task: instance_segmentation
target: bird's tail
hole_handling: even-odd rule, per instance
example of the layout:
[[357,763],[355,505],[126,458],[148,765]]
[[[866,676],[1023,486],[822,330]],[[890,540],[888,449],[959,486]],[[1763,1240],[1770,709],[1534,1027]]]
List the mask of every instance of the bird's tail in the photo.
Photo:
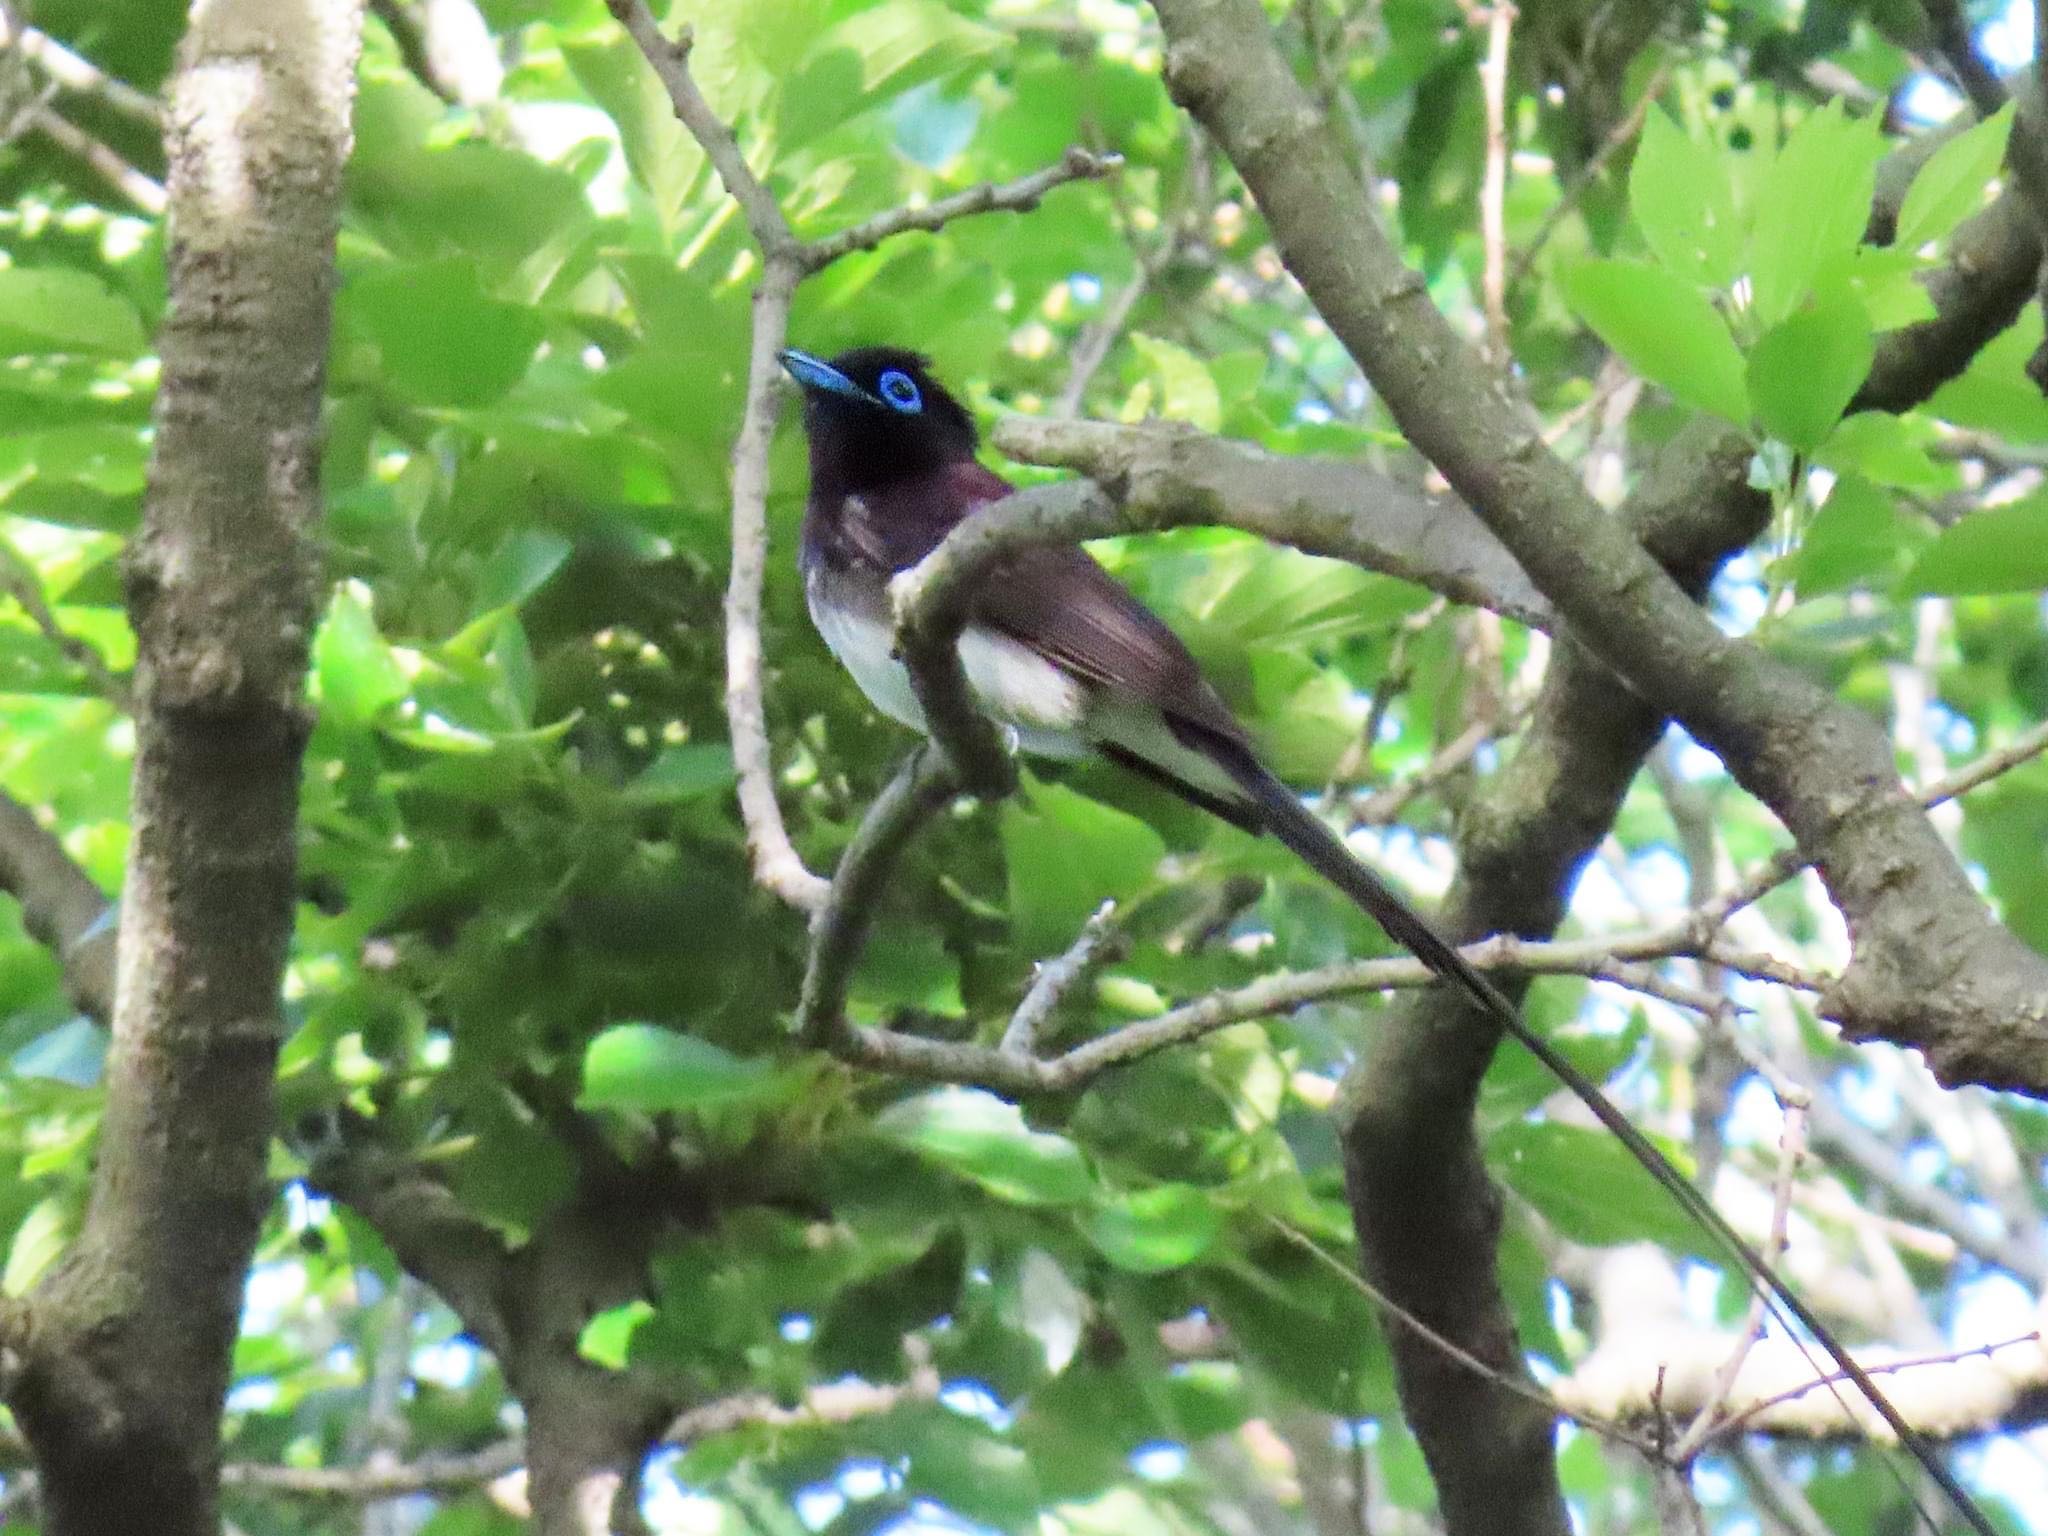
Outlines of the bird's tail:
[[1867,1373],[1768,1263],[1730,1224],[1692,1182],[1614,1105],[1590,1078],[1525,1022],[1517,1006],[1369,868],[1241,743],[1220,738],[1202,742],[1204,752],[1225,771],[1257,808],[1261,825],[1351,900],[1438,977],[1458,988],[1475,1006],[1527,1050],[1589,1109],[1675,1201],[1739,1263],[1765,1298],[1799,1321],[1923,1466],[1980,1536],[1994,1536],[1992,1526],[1924,1439],[1904,1420]]

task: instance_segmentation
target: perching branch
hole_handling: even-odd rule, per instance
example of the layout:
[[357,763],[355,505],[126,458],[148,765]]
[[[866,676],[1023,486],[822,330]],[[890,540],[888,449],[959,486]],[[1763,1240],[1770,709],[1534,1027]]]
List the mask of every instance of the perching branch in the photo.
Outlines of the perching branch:
[[1055,959],[1043,962],[1005,1030],[1000,1047],[1003,1052],[1019,1055],[1036,1055],[1040,1034],[1070,995],[1088,982],[1104,966],[1113,962],[1124,947],[1114,927],[1115,903],[1107,900],[1084,924],[1070,949]]
[[[1016,416],[998,422],[993,439],[1001,451],[1028,462],[1073,469],[1097,482],[1121,508],[1121,514],[1073,491],[1085,511],[1044,512],[1042,531],[1033,533],[1015,498],[980,513],[974,521],[1012,520],[1016,543],[1085,539],[1116,533],[1205,524],[1230,526],[1314,554],[1343,560],[1427,587],[1457,602],[1482,606],[1547,631],[1555,625],[1554,610],[1486,526],[1455,498],[1430,494],[1346,460],[1279,456],[1171,422],[1131,426]],[[974,541],[997,537],[992,525],[986,532],[959,531],[955,554],[935,553],[933,560],[967,558]]]
[[846,993],[871,927],[876,908],[901,853],[920,826],[953,791],[953,779],[945,753],[922,745],[912,749],[889,785],[870,807],[835,872],[828,899],[813,918],[811,943],[797,1014],[799,1038],[809,1044],[842,1050],[851,1035],[843,1010]]

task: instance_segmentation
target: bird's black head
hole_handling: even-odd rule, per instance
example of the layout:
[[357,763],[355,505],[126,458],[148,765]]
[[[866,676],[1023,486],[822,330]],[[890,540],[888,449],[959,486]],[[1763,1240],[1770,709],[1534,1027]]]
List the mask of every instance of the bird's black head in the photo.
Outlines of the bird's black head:
[[794,349],[781,352],[779,361],[804,390],[804,421],[809,441],[813,488],[827,487],[835,494],[856,494],[973,459],[978,438],[971,415],[931,376],[926,358],[904,349],[879,346],[847,350],[828,362]]

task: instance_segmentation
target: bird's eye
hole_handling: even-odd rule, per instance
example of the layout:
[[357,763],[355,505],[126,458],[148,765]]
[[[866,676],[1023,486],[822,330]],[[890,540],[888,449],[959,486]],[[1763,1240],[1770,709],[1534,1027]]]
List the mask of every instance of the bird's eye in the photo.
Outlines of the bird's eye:
[[884,401],[897,410],[906,413],[917,413],[922,407],[921,395],[915,381],[907,374],[898,370],[891,370],[881,375],[878,384],[879,391]]

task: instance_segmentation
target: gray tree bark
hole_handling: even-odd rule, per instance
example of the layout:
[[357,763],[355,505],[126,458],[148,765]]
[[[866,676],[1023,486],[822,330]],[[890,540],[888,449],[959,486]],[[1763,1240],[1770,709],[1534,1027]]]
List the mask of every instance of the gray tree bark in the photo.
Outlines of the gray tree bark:
[[13,1317],[8,1395],[40,1463],[46,1532],[212,1536],[218,1529],[219,1424],[248,1261],[269,1196],[265,1174],[280,1023],[279,988],[293,918],[297,789],[309,719],[301,695],[316,613],[319,428],[338,214],[363,16],[359,0],[198,0],[173,78],[168,111],[170,311],[159,344],[163,367],[142,529],[128,556],[129,605],[139,644],[132,849],[122,907],[105,1113],[92,1196],[80,1238]]

